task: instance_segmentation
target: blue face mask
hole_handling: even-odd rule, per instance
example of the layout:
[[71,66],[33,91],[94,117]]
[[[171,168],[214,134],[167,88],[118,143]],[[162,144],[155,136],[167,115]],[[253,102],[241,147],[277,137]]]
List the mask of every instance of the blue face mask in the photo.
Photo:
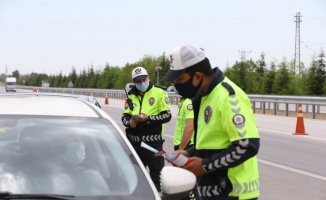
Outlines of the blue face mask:
[[138,83],[137,82],[136,87],[139,91],[144,92],[148,89],[149,85],[149,82],[141,82],[143,83]]

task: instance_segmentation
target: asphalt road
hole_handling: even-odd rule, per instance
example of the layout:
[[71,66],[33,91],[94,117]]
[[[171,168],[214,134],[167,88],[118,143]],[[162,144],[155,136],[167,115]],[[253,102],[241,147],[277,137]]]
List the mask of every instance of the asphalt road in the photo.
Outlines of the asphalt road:
[[[297,117],[283,117],[271,115],[255,114],[257,121],[261,139],[261,146],[258,155],[260,179],[260,188],[261,194],[260,199],[265,200],[276,200],[280,199],[295,200],[326,200],[326,172],[325,168],[326,164],[326,120],[304,119],[305,130],[308,135],[294,135]],[[121,115],[123,110],[124,100],[109,99],[109,104],[105,104],[105,98],[97,98],[103,110],[109,114],[120,127],[124,131],[124,127],[121,122]],[[168,152],[173,152],[173,132],[175,124],[177,107],[172,104],[171,109],[173,116],[170,122],[166,124],[164,139],[165,137],[164,150]],[[0,87],[0,93],[4,92],[3,87]]]

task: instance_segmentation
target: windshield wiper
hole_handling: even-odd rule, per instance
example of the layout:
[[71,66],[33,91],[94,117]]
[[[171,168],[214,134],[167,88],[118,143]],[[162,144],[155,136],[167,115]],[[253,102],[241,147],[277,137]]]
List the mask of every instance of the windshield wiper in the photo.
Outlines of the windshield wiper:
[[14,194],[10,192],[0,192],[0,199],[49,199],[66,200],[70,200],[76,198],[75,196],[71,195],[66,195],[48,194]]

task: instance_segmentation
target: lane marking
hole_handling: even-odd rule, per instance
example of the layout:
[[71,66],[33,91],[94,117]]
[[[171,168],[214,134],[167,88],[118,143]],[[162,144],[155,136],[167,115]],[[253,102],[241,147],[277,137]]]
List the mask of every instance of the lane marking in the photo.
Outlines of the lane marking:
[[278,164],[264,160],[260,159],[258,159],[258,162],[273,166],[279,168],[287,170],[293,172],[308,176],[319,179],[325,181],[326,181],[326,177],[311,173],[300,170],[293,168]]
[[[269,132],[277,133],[287,135],[292,135],[291,133],[285,132],[276,131],[267,129],[264,129],[258,128],[258,130],[261,130]],[[321,140],[326,141],[326,138],[315,137],[313,136],[306,135],[302,135],[302,137],[312,139]],[[300,135],[297,136],[300,137]]]
[[166,134],[163,135],[170,138],[175,138],[173,136]]

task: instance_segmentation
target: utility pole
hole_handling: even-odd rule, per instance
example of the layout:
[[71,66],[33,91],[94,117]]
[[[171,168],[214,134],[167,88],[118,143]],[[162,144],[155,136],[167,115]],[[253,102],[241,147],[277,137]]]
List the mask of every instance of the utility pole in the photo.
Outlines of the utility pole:
[[155,70],[156,70],[157,80],[157,85],[159,85],[159,71],[163,68],[161,67],[156,67]]
[[8,76],[8,66],[6,64],[5,69],[5,75]]
[[296,74],[299,74],[300,72],[300,22],[302,22],[300,12],[297,12],[295,16],[294,15],[295,19],[294,23],[295,22],[296,22],[295,39],[295,52],[294,57],[295,55],[294,64],[294,69]]
[[247,55],[248,55],[253,51],[249,50],[251,51],[239,50],[240,55],[241,54],[240,58],[243,63],[246,59]]

